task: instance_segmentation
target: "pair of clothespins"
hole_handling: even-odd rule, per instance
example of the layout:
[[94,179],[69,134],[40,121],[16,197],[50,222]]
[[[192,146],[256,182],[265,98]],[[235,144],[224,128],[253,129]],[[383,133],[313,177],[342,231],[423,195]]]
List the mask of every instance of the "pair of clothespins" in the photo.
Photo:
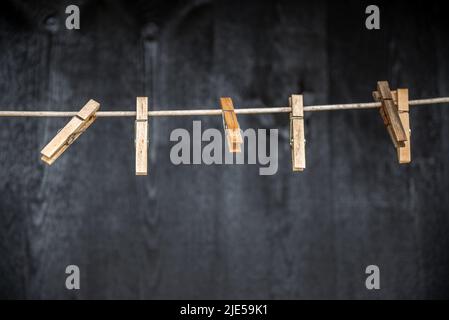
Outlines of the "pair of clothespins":
[[409,100],[408,89],[398,89],[395,91],[391,91],[387,81],[379,81],[377,84],[377,91],[372,92],[374,100],[382,103],[380,110],[380,113],[394,146],[397,150],[398,161],[401,164],[411,163],[411,146],[410,137],[411,135],[409,113]]
[[[289,99],[289,104],[292,109],[290,116],[290,141],[292,156],[292,171],[302,171],[306,168],[305,151],[305,139],[304,120],[303,95],[292,95]],[[243,142],[239,126],[231,98],[221,98],[220,101],[223,114],[223,120],[229,152],[241,152],[241,145]]]
[[[89,100],[89,102],[79,111],[77,115],[72,118],[41,151],[41,158],[46,164],[51,165],[87,128],[96,120],[96,113],[100,107],[99,103],[93,100]],[[148,155],[148,97],[137,97],[136,109],[135,132],[135,169],[136,175],[147,175]]]

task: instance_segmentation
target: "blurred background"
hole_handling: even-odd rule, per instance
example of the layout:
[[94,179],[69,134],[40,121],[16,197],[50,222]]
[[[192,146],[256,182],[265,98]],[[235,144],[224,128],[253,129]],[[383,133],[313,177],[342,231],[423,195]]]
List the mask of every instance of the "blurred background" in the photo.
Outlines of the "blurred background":
[[[449,281],[449,105],[436,105],[411,108],[412,164],[399,166],[395,151],[377,110],[306,113],[307,169],[302,173],[292,173],[288,137],[288,115],[238,116],[241,128],[279,129],[279,170],[275,176],[260,176],[258,165],[173,165],[170,161],[170,132],[176,128],[192,129],[192,120],[202,120],[202,127],[223,129],[220,117],[150,118],[149,176],[137,178],[134,173],[134,122],[133,118],[99,119],[49,168],[39,160],[39,151],[67,121],[63,118],[0,118],[0,298],[32,299],[348,299],[449,298]],[[232,96],[235,107],[286,106],[290,94],[304,93],[305,105],[335,103],[370,102],[378,80],[389,80],[391,88],[409,87],[410,99],[449,96],[449,22],[441,3],[437,1],[215,1],[4,1],[0,2],[0,110],[78,110],[90,97],[100,102],[102,110],[135,110],[135,96],[150,96],[150,110],[204,108],[219,108],[219,96]],[[82,289],[70,291],[65,288],[65,267],[71,263],[80,267]],[[381,30],[372,31],[365,29],[365,9],[370,3],[380,6]],[[76,3],[81,10],[81,30],[65,29],[65,7]],[[365,289],[365,267],[372,264],[379,265],[381,290]]]

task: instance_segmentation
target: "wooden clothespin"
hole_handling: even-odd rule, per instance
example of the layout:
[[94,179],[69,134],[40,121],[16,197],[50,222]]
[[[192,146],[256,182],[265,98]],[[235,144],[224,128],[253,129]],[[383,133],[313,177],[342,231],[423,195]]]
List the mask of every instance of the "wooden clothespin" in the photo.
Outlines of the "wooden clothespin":
[[305,139],[304,120],[303,97],[302,95],[292,95],[289,99],[289,105],[292,109],[290,116],[290,141],[292,156],[292,171],[302,171],[306,168],[305,147]]
[[240,129],[234,109],[232,99],[223,96],[220,100],[221,106],[223,113],[223,118],[226,135],[229,151],[229,152],[233,153],[237,153],[241,152],[241,145],[243,141],[241,134]]
[[148,165],[148,97],[137,97],[136,106],[135,134],[135,169],[136,175],[147,175],[148,171],[147,167]]
[[408,89],[400,89],[391,92],[387,81],[379,81],[377,87],[377,91],[373,92],[374,100],[381,102],[380,113],[392,141],[397,151],[398,159],[400,164],[411,163],[410,123],[409,122],[409,106]]
[[94,100],[90,99],[87,103],[78,113],[78,114],[71,119],[41,151],[41,160],[47,164],[50,165],[63,153],[96,119],[96,113],[100,106],[100,104]]

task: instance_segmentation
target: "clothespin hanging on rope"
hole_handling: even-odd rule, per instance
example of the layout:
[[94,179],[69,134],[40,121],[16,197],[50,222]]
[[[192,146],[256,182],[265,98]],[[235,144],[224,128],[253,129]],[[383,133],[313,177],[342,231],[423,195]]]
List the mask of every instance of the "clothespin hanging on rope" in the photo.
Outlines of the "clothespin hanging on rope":
[[379,81],[377,85],[377,91],[373,92],[374,100],[382,103],[380,110],[381,115],[388,132],[394,145],[397,150],[398,160],[400,164],[411,163],[411,148],[410,133],[409,106],[409,100],[408,89],[397,89],[397,91],[390,91],[389,85],[387,81]]
[[304,120],[303,95],[292,95],[289,99],[289,105],[292,109],[290,115],[290,142],[292,157],[292,171],[302,171],[306,168],[305,147],[305,139]]
[[147,166],[148,168],[148,97],[137,97],[136,108],[135,133],[135,169],[136,175],[147,175],[148,171]]
[[99,103],[91,99],[87,103],[78,113],[78,114],[71,119],[41,151],[41,160],[50,165],[63,153],[96,119],[96,113],[100,106]]
[[236,115],[234,111],[233,103],[231,98],[226,98],[222,97],[220,100],[221,106],[223,113],[223,119],[225,132],[228,145],[229,152],[233,153],[237,153],[241,152],[241,145],[243,141],[240,130]]

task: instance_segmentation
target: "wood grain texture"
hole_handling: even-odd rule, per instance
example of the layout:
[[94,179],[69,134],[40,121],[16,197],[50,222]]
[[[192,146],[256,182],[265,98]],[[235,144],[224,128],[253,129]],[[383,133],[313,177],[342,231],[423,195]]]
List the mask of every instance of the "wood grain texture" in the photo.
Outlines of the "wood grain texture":
[[292,160],[292,171],[302,171],[306,168],[305,147],[305,137],[304,120],[303,99],[302,95],[292,95],[289,100],[292,109],[291,116],[291,122],[290,124],[291,128]]
[[148,174],[148,97],[137,97],[136,108],[135,136],[135,167],[136,175],[142,175],[144,176]]
[[397,152],[399,163],[406,164],[411,162],[411,130],[410,126],[409,105],[409,96],[408,89],[397,89],[396,93],[395,93],[397,105],[401,122],[405,131],[407,140],[404,142],[404,146],[400,146],[397,148]]
[[220,104],[223,111],[223,115],[225,124],[229,129],[237,129],[240,127],[239,126],[236,115],[234,111],[233,103],[231,98],[222,98],[224,97],[220,98]]
[[377,86],[378,92],[382,101],[382,106],[383,112],[388,122],[389,129],[388,129],[394,140],[395,145],[403,146],[405,141],[407,140],[405,131],[401,122],[397,108],[394,103],[392,95],[387,81],[378,81]]
[[95,120],[95,113],[99,108],[99,103],[91,99],[86,104],[78,113],[78,114],[69,121],[41,151],[41,160],[49,165],[53,164],[80,135],[90,127]]
[[[384,123],[385,124],[390,137],[393,144],[397,150],[397,154],[398,160],[400,164],[406,164],[411,162],[411,135],[409,115],[409,106],[408,89],[398,89],[390,92],[391,97],[394,104],[395,111],[397,110],[401,124],[405,131],[407,140],[400,144],[396,139],[391,125],[385,112],[384,107],[379,110]],[[379,101],[383,100],[379,92],[375,91],[373,95],[374,100]]]
[[234,109],[233,103],[231,98],[227,97],[220,98],[220,103],[223,113],[223,118],[226,136],[229,152],[233,153],[237,153],[241,152],[241,145],[243,141],[240,131],[240,129]]

